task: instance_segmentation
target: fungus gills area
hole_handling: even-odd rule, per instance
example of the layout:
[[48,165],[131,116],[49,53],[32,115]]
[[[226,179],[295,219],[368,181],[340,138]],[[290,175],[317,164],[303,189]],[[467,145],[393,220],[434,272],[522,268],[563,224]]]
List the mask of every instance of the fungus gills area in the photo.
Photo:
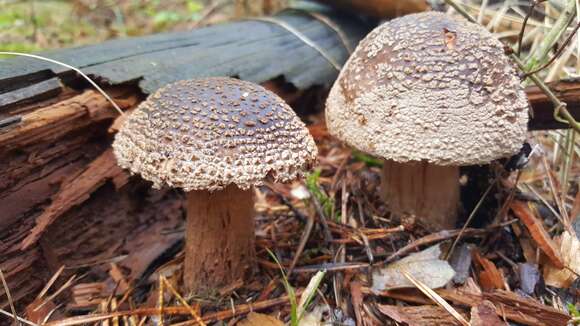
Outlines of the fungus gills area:
[[236,280],[243,278],[245,274],[253,265],[255,259],[254,238],[254,229],[253,188],[244,191],[233,184],[222,190],[213,192],[201,190],[192,191],[188,193],[186,240],[184,274],[184,284],[191,293],[202,293],[232,284]]
[[415,215],[427,227],[433,229],[452,229],[455,225],[460,194],[459,179],[459,166],[441,166],[423,162],[416,162],[400,163],[390,160],[384,160],[381,182],[381,195],[393,213],[399,215]]

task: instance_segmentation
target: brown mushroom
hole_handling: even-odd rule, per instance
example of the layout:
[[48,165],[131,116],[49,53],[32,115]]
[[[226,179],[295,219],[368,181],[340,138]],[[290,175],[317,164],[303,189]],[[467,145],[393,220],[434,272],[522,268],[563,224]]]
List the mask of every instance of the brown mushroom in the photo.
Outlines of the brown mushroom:
[[285,102],[273,93],[253,83],[230,78],[207,78],[205,79],[181,81],[167,86],[153,94],[132,113],[116,137],[113,146],[119,165],[152,182],[154,188],[166,187],[181,188],[187,193],[187,218],[184,275],[185,286],[191,292],[199,294],[218,287],[226,286],[241,278],[255,264],[253,188],[268,179],[278,182],[286,182],[296,178],[315,161],[317,153],[315,144],[305,125]]
[[436,228],[454,227],[459,203],[459,166],[481,164],[516,153],[520,148],[526,135],[528,116],[528,102],[513,65],[505,54],[502,44],[481,26],[437,12],[425,12],[394,19],[373,30],[359,45],[345,66],[329,95],[325,109],[329,133],[362,151],[385,159],[382,177],[382,195],[391,211],[400,215],[414,215],[426,224]]

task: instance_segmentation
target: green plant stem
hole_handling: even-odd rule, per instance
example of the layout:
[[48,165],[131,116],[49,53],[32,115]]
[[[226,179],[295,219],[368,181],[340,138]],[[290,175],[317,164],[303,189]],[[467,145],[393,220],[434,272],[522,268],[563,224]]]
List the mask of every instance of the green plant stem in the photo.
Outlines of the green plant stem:
[[540,45],[536,50],[529,58],[526,63],[524,71],[532,71],[545,62],[554,46],[563,34],[576,15],[576,0],[567,0],[566,6],[561,14],[552,27],[544,37]]

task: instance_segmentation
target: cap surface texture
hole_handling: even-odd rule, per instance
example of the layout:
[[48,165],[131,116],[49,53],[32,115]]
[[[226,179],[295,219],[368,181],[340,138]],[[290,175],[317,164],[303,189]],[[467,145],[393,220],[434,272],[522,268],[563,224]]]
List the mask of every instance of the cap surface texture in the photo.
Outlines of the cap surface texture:
[[528,117],[528,102],[513,65],[505,54],[501,42],[481,26],[437,12],[426,12],[394,19],[376,28],[361,42],[346,64],[332,88],[326,104],[326,119],[330,133],[357,149],[384,158],[400,162],[425,161],[440,165],[465,165],[486,163],[515,153],[519,150],[526,134]]
[[262,184],[268,177],[277,182],[286,182],[296,178],[315,161],[317,153],[316,145],[304,124],[284,101],[273,93],[256,84],[231,78],[214,77],[210,78],[182,81],[170,84],[154,93],[131,114],[117,135],[113,144],[114,152],[120,166],[152,182],[155,189],[165,186],[182,188],[186,191],[197,190],[219,190],[230,184],[234,184],[243,189]]

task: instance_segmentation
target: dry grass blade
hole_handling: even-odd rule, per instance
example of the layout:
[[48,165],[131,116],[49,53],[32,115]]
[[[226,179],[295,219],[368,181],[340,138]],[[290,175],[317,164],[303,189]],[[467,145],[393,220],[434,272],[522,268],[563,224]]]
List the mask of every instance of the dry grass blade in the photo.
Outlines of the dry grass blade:
[[195,320],[199,325],[206,326],[206,325],[195,310],[191,307],[188,303],[176,290],[166,278],[162,275],[160,277],[161,282],[163,282],[168,289],[172,292],[181,304],[185,306]]
[[297,248],[287,274],[289,277],[293,272],[295,267],[299,259],[303,252],[307,242],[309,238],[314,225],[314,220],[315,220],[314,216],[310,215],[309,217],[308,215],[307,223],[302,234],[298,248]]
[[470,326],[469,322],[465,320],[461,314],[460,314],[440,296],[437,293],[414,278],[411,274],[404,270],[401,270],[404,276],[412,283],[424,294],[448,312],[460,323],[464,326]]
[[36,299],[40,299],[44,297],[48,291],[52,286],[54,283],[58,278],[63,271],[64,271],[65,267],[63,264],[51,278],[37,296]]
[[18,324],[18,318],[14,304],[12,297],[3,273],[1,269],[0,270],[0,278],[2,282],[4,289],[6,295],[11,309],[13,319],[17,322],[15,323]]
[[[17,322],[18,322],[33,326],[40,326],[37,324],[20,317],[16,316],[15,318]],[[13,318],[14,316],[14,315],[2,309],[0,309],[0,314]]]
[[50,302],[57,296],[72,285],[75,280],[77,280],[77,275],[73,275],[68,279],[66,283],[62,286],[54,293],[47,298],[39,305],[33,310],[37,311],[38,310],[49,302]]
[[261,21],[270,23],[279,26],[283,28],[294,35],[303,42],[307,45],[315,50],[325,58],[337,71],[341,72],[341,65],[324,50],[313,41],[302,33],[291,26],[285,22],[275,18],[269,17],[257,17],[249,19],[251,20]]
[[481,197],[471,212],[468,218],[461,229],[459,233],[453,242],[452,246],[450,248],[445,256],[445,260],[448,260],[451,256],[457,244],[461,238],[462,235],[465,231],[468,226],[469,225],[485,199],[495,184],[495,181],[490,183],[490,184]]
[[561,217],[560,221],[567,231],[573,232],[572,227],[570,221],[568,217],[567,211],[564,206],[562,200],[558,194],[556,188],[554,179],[551,173],[551,171],[545,155],[542,156],[542,161],[546,174],[550,191],[553,197],[553,199],[557,206]]

